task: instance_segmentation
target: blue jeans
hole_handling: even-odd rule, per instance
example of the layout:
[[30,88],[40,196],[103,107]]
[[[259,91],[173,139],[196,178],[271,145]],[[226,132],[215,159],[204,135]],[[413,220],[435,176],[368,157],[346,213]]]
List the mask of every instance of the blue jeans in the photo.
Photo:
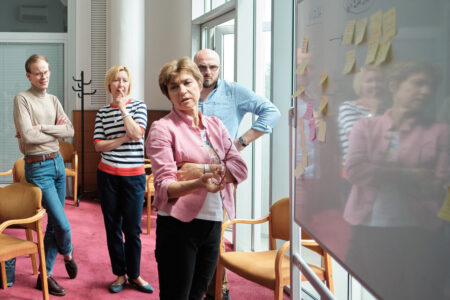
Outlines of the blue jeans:
[[42,192],[42,204],[48,215],[48,221],[44,239],[44,244],[47,275],[51,275],[56,257],[58,253],[65,255],[72,253],[73,247],[72,248],[71,229],[70,224],[64,210],[66,187],[66,183],[65,168],[63,160],[59,152],[57,157],[39,162],[29,163],[25,163],[25,175],[28,182],[34,184],[40,188]]
[[113,274],[120,276],[127,274],[130,278],[135,279],[140,276],[141,242],[140,236],[141,232],[141,220],[145,190],[146,179],[145,174],[134,176],[123,176],[113,175],[97,170],[97,181],[105,227],[108,247]]

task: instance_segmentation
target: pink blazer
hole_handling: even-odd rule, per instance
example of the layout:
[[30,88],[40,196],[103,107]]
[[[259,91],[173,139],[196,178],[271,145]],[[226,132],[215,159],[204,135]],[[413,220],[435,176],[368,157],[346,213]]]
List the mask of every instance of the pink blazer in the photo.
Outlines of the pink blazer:
[[[348,179],[353,185],[344,212],[344,218],[353,225],[361,224],[370,213],[376,198],[377,190],[376,176],[383,161],[390,142],[390,131],[393,125],[390,109],[383,116],[362,119],[356,122],[350,133],[348,154],[344,167]],[[410,172],[415,168],[420,168],[430,170],[430,178],[425,179],[426,183],[435,182],[448,183],[450,172],[449,130],[447,125],[442,123],[436,123],[425,126],[416,122],[409,131],[401,132],[398,148],[398,160],[395,166],[399,171]],[[437,213],[443,199],[437,199],[433,195],[433,190],[441,189],[439,186],[429,190],[428,196],[413,200]],[[408,191],[401,191],[403,196]],[[434,222],[431,217],[427,221]]]
[[[177,180],[177,163],[190,162],[204,164],[209,163],[209,151],[203,142],[199,128],[193,126],[191,117],[173,108],[168,115],[152,124],[146,143],[147,154],[151,160],[154,177],[155,193],[153,207],[158,210],[160,209],[177,219],[187,222],[195,218],[202,207],[207,195],[206,188],[198,189],[187,195],[169,201],[167,190],[170,184]],[[199,112],[201,120],[206,130],[206,134],[221,160],[226,156],[226,166],[239,184],[247,178],[247,167],[233,143],[225,127],[219,119],[215,117],[204,116]],[[230,218],[234,220],[235,214],[232,184],[227,184],[223,192],[223,204]]]

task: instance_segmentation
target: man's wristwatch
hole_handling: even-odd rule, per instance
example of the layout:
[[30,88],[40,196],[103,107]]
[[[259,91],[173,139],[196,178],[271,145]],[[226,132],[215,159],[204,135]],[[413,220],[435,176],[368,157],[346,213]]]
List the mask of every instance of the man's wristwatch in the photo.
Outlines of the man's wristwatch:
[[210,172],[210,168],[209,164],[204,164],[204,174],[209,173]]
[[240,138],[239,136],[238,142],[241,146],[245,147],[249,145],[247,144],[246,144],[242,136]]

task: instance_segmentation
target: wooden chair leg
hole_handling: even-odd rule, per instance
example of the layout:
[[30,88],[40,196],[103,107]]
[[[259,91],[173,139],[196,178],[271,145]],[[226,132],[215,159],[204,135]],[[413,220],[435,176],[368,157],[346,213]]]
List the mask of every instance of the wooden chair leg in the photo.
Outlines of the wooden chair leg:
[[74,206],[77,206],[78,204],[78,193],[77,193],[78,191],[77,176],[74,176],[73,179],[73,190],[74,202]]
[[38,241],[38,250],[41,268],[40,274],[41,278],[43,297],[44,300],[49,300],[48,284],[47,280],[46,265],[45,259],[44,244],[42,230],[42,223],[40,220],[38,223],[37,237]]
[[[33,273],[34,275],[38,274],[37,264],[36,255],[37,254],[32,254],[30,255],[31,259]],[[33,243],[33,237],[32,230],[28,228],[26,230],[26,237],[28,241],[32,241]]]
[[7,283],[6,268],[5,263],[4,261],[0,263],[1,274],[2,280],[2,289],[7,289]]
[[215,300],[222,300],[222,289],[223,279],[222,279],[224,275],[223,272],[223,267],[220,263],[220,258],[219,258],[216,269],[216,273],[215,292]]
[[151,194],[148,190],[147,195],[147,205],[146,203],[147,209],[147,235],[150,235],[151,223]]
[[275,285],[274,296],[274,300],[282,300],[283,298],[283,286],[277,285]]

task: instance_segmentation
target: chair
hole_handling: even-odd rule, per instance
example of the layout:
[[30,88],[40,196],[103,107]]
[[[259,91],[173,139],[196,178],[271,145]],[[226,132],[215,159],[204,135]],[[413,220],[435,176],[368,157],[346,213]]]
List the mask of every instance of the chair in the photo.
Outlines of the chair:
[[[21,157],[15,161],[13,168],[5,172],[0,173],[0,175],[8,175],[12,174],[13,176],[13,183],[18,183],[20,182],[25,183],[27,182],[25,176],[25,164],[24,157]],[[37,263],[36,256],[35,254],[31,254],[32,265],[33,269],[33,274],[37,275]],[[27,240],[32,241],[33,241],[33,238],[32,231],[29,227],[25,227],[26,234]],[[24,227],[19,226],[15,227],[14,228],[24,229],[22,228]]]
[[78,191],[78,155],[72,144],[68,142],[59,140],[60,152],[63,158],[64,163],[71,163],[72,168],[65,167],[66,173],[66,177],[73,177],[73,197],[75,206],[79,206]]
[[[289,198],[284,198],[273,204],[268,215],[259,219],[251,220],[242,220],[237,219],[225,222],[222,227],[220,252],[216,272],[216,289],[215,299],[222,299],[222,279],[223,275],[222,267],[226,268],[238,275],[268,288],[274,290],[274,299],[278,300],[283,298],[283,287],[290,284],[290,261],[289,256],[285,254],[290,249]],[[237,223],[248,224],[259,224],[265,222],[269,222],[269,246],[270,250],[258,252],[241,252],[233,251],[225,252],[223,245],[223,236],[227,227]],[[310,266],[315,273],[321,280],[326,282],[327,286],[333,294],[334,290],[331,266],[331,257],[313,240],[307,235],[307,240],[302,239],[302,245],[322,255],[323,261],[323,266]],[[286,241],[279,250],[276,250],[276,239],[281,239]],[[302,281],[308,280],[302,276]]]
[[[5,187],[0,187],[0,260],[2,279],[2,288],[7,289],[5,261],[20,256],[39,253],[41,268],[41,279],[42,283],[43,299],[49,299],[48,290],[43,237],[42,226],[42,219],[45,214],[45,210],[41,206],[41,201],[42,195],[40,189],[34,185],[27,183],[14,183]],[[12,226],[20,226],[28,228],[35,231],[37,235],[37,242],[22,239],[3,233],[5,229]]]
[[154,186],[154,177],[152,173],[151,172],[151,163],[149,159],[145,159],[145,164],[144,166],[146,170],[146,173],[149,172],[146,175],[146,185],[145,196],[147,204],[147,234],[150,235],[151,221],[151,197],[154,196],[155,191]]
[[0,172],[0,176],[13,175],[13,182],[26,182],[25,175],[25,166],[24,157],[21,157],[15,161],[13,168],[5,172]]

